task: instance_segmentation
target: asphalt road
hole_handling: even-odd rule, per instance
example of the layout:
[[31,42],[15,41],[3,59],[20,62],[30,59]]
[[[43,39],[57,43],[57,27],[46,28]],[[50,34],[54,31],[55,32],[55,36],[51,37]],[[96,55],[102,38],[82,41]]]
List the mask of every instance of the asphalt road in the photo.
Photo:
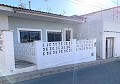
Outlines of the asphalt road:
[[97,65],[89,67],[88,67],[81,69],[67,72],[56,74],[44,77],[38,78],[32,80],[26,81],[24,81],[18,84],[120,84],[120,61],[118,60],[110,63],[109,63]]

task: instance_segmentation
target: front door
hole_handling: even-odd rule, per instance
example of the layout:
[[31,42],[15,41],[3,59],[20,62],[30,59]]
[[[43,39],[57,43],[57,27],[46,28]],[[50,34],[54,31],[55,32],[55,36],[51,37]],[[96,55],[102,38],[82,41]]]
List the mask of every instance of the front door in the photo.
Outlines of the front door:
[[107,58],[112,58],[113,57],[113,53],[114,49],[113,51],[114,47],[114,38],[113,37],[109,37],[107,38],[106,39],[106,58],[109,59]]

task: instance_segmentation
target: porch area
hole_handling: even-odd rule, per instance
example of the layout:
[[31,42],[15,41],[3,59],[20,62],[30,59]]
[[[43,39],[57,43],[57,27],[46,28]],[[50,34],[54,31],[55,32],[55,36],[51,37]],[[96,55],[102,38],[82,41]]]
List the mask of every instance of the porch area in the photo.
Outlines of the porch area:
[[35,64],[24,60],[16,59],[15,60],[15,68],[19,68],[17,69],[28,67],[36,65]]
[[27,72],[31,71],[44,69],[61,66],[65,65],[74,64],[85,62],[95,61],[96,59],[96,41],[95,39],[85,40],[87,39],[81,40],[72,39],[69,41],[65,41],[51,42],[47,42],[37,41],[26,43],[20,43],[14,44],[13,39],[13,32],[11,31],[1,31],[1,40],[0,55],[5,59],[2,59],[0,67],[3,72],[5,71],[9,72],[6,75],[14,74],[19,73]]

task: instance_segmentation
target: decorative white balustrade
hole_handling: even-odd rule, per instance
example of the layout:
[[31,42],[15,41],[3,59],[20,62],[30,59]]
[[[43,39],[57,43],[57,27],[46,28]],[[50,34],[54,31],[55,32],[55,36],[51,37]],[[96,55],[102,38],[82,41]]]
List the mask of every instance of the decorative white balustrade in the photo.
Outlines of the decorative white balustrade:
[[36,63],[35,51],[35,47],[34,43],[20,43],[13,45],[15,46],[14,50],[15,48],[15,55],[17,59],[20,59],[25,60],[31,62]]
[[15,44],[15,54],[16,58],[23,60],[24,60],[37,64],[38,68],[39,69],[43,69],[53,67],[65,65],[70,64],[85,62],[96,60],[96,45],[95,47],[96,40],[80,40],[76,41],[76,39],[72,39],[71,41],[52,42],[46,42],[36,41],[32,43],[23,43]]
[[43,42],[43,47],[42,45],[43,49],[43,56],[48,55],[60,54],[63,53],[61,54],[66,53],[67,53],[72,51],[72,42],[70,41],[64,41],[62,42]]
[[76,43],[76,51],[83,50],[93,49],[94,47],[94,41],[92,40],[77,40]]
[[3,39],[2,34],[3,34],[1,30],[0,33],[0,51],[3,51]]

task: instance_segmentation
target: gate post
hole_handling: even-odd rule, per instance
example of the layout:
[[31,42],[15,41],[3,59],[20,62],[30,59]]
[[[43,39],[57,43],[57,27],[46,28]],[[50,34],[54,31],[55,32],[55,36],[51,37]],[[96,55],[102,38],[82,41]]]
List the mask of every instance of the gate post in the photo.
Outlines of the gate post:
[[76,39],[71,39],[72,45],[72,56],[74,56],[73,59],[73,63],[76,64],[77,57],[76,50]]
[[38,70],[41,68],[41,60],[42,62],[41,58],[43,55],[43,49],[42,42],[40,41],[34,41],[35,45],[35,49],[36,61],[37,66]]
[[3,54],[4,60],[3,59],[4,62],[4,66],[5,64],[4,69],[8,70],[12,70],[15,69],[15,63],[14,50],[13,36],[13,31],[2,31],[3,33],[2,32],[3,44],[3,50],[4,56]]

